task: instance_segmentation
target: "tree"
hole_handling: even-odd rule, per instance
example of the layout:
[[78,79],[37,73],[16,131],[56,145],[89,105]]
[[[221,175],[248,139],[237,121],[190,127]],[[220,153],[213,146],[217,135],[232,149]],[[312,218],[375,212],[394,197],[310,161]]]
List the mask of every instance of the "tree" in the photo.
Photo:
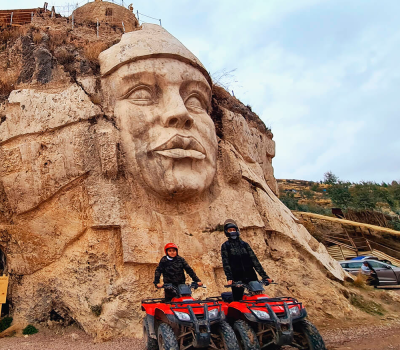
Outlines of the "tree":
[[325,184],[329,184],[331,185],[336,184],[339,180],[339,178],[330,171],[329,171],[324,174],[324,182]]
[[331,185],[328,189],[328,195],[334,204],[339,207],[343,209],[345,209],[349,208],[352,204],[352,197],[349,189],[350,187],[350,183],[346,182],[338,181],[337,183],[331,184]]
[[362,210],[366,210],[368,209],[372,210],[376,208],[376,204],[382,199],[377,188],[379,186],[374,183],[370,182],[361,182],[356,184],[355,184],[351,190],[353,199],[353,204],[355,209]]

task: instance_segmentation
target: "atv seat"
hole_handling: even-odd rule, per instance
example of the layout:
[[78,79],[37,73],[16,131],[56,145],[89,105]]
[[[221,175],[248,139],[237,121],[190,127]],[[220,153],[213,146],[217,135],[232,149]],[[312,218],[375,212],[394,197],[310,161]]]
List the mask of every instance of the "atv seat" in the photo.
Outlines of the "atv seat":
[[224,302],[229,302],[227,303],[233,302],[233,296],[232,292],[223,292],[222,294],[221,292],[221,297]]

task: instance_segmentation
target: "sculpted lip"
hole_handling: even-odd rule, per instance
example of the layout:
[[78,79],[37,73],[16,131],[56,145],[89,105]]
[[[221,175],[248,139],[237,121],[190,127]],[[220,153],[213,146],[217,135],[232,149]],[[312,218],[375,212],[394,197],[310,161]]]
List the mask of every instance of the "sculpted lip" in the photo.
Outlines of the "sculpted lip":
[[164,156],[177,159],[186,158],[192,158],[201,160],[206,158],[206,152],[204,148],[195,138],[191,137],[183,136],[179,135],[174,135],[170,140],[152,150],[154,152]]

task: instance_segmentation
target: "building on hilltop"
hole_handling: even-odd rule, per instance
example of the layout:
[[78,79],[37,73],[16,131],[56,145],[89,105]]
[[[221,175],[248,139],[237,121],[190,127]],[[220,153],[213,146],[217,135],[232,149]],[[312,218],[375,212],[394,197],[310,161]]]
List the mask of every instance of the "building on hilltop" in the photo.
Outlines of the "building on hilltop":
[[83,22],[87,21],[92,22],[107,23],[112,25],[116,25],[121,27],[123,22],[126,33],[135,30],[139,26],[139,22],[133,12],[133,8],[134,7],[130,6],[130,10],[122,6],[106,1],[98,0],[93,1],[95,2],[90,2],[78,8],[73,12],[74,20],[77,22]]

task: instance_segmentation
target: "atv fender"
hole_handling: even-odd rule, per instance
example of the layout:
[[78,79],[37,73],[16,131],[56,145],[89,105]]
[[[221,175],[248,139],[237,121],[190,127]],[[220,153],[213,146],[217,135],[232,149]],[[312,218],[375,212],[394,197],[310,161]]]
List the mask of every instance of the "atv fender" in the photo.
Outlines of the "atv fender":
[[149,336],[154,339],[158,339],[157,338],[155,331],[154,316],[147,314],[146,317],[146,319],[148,327]]

